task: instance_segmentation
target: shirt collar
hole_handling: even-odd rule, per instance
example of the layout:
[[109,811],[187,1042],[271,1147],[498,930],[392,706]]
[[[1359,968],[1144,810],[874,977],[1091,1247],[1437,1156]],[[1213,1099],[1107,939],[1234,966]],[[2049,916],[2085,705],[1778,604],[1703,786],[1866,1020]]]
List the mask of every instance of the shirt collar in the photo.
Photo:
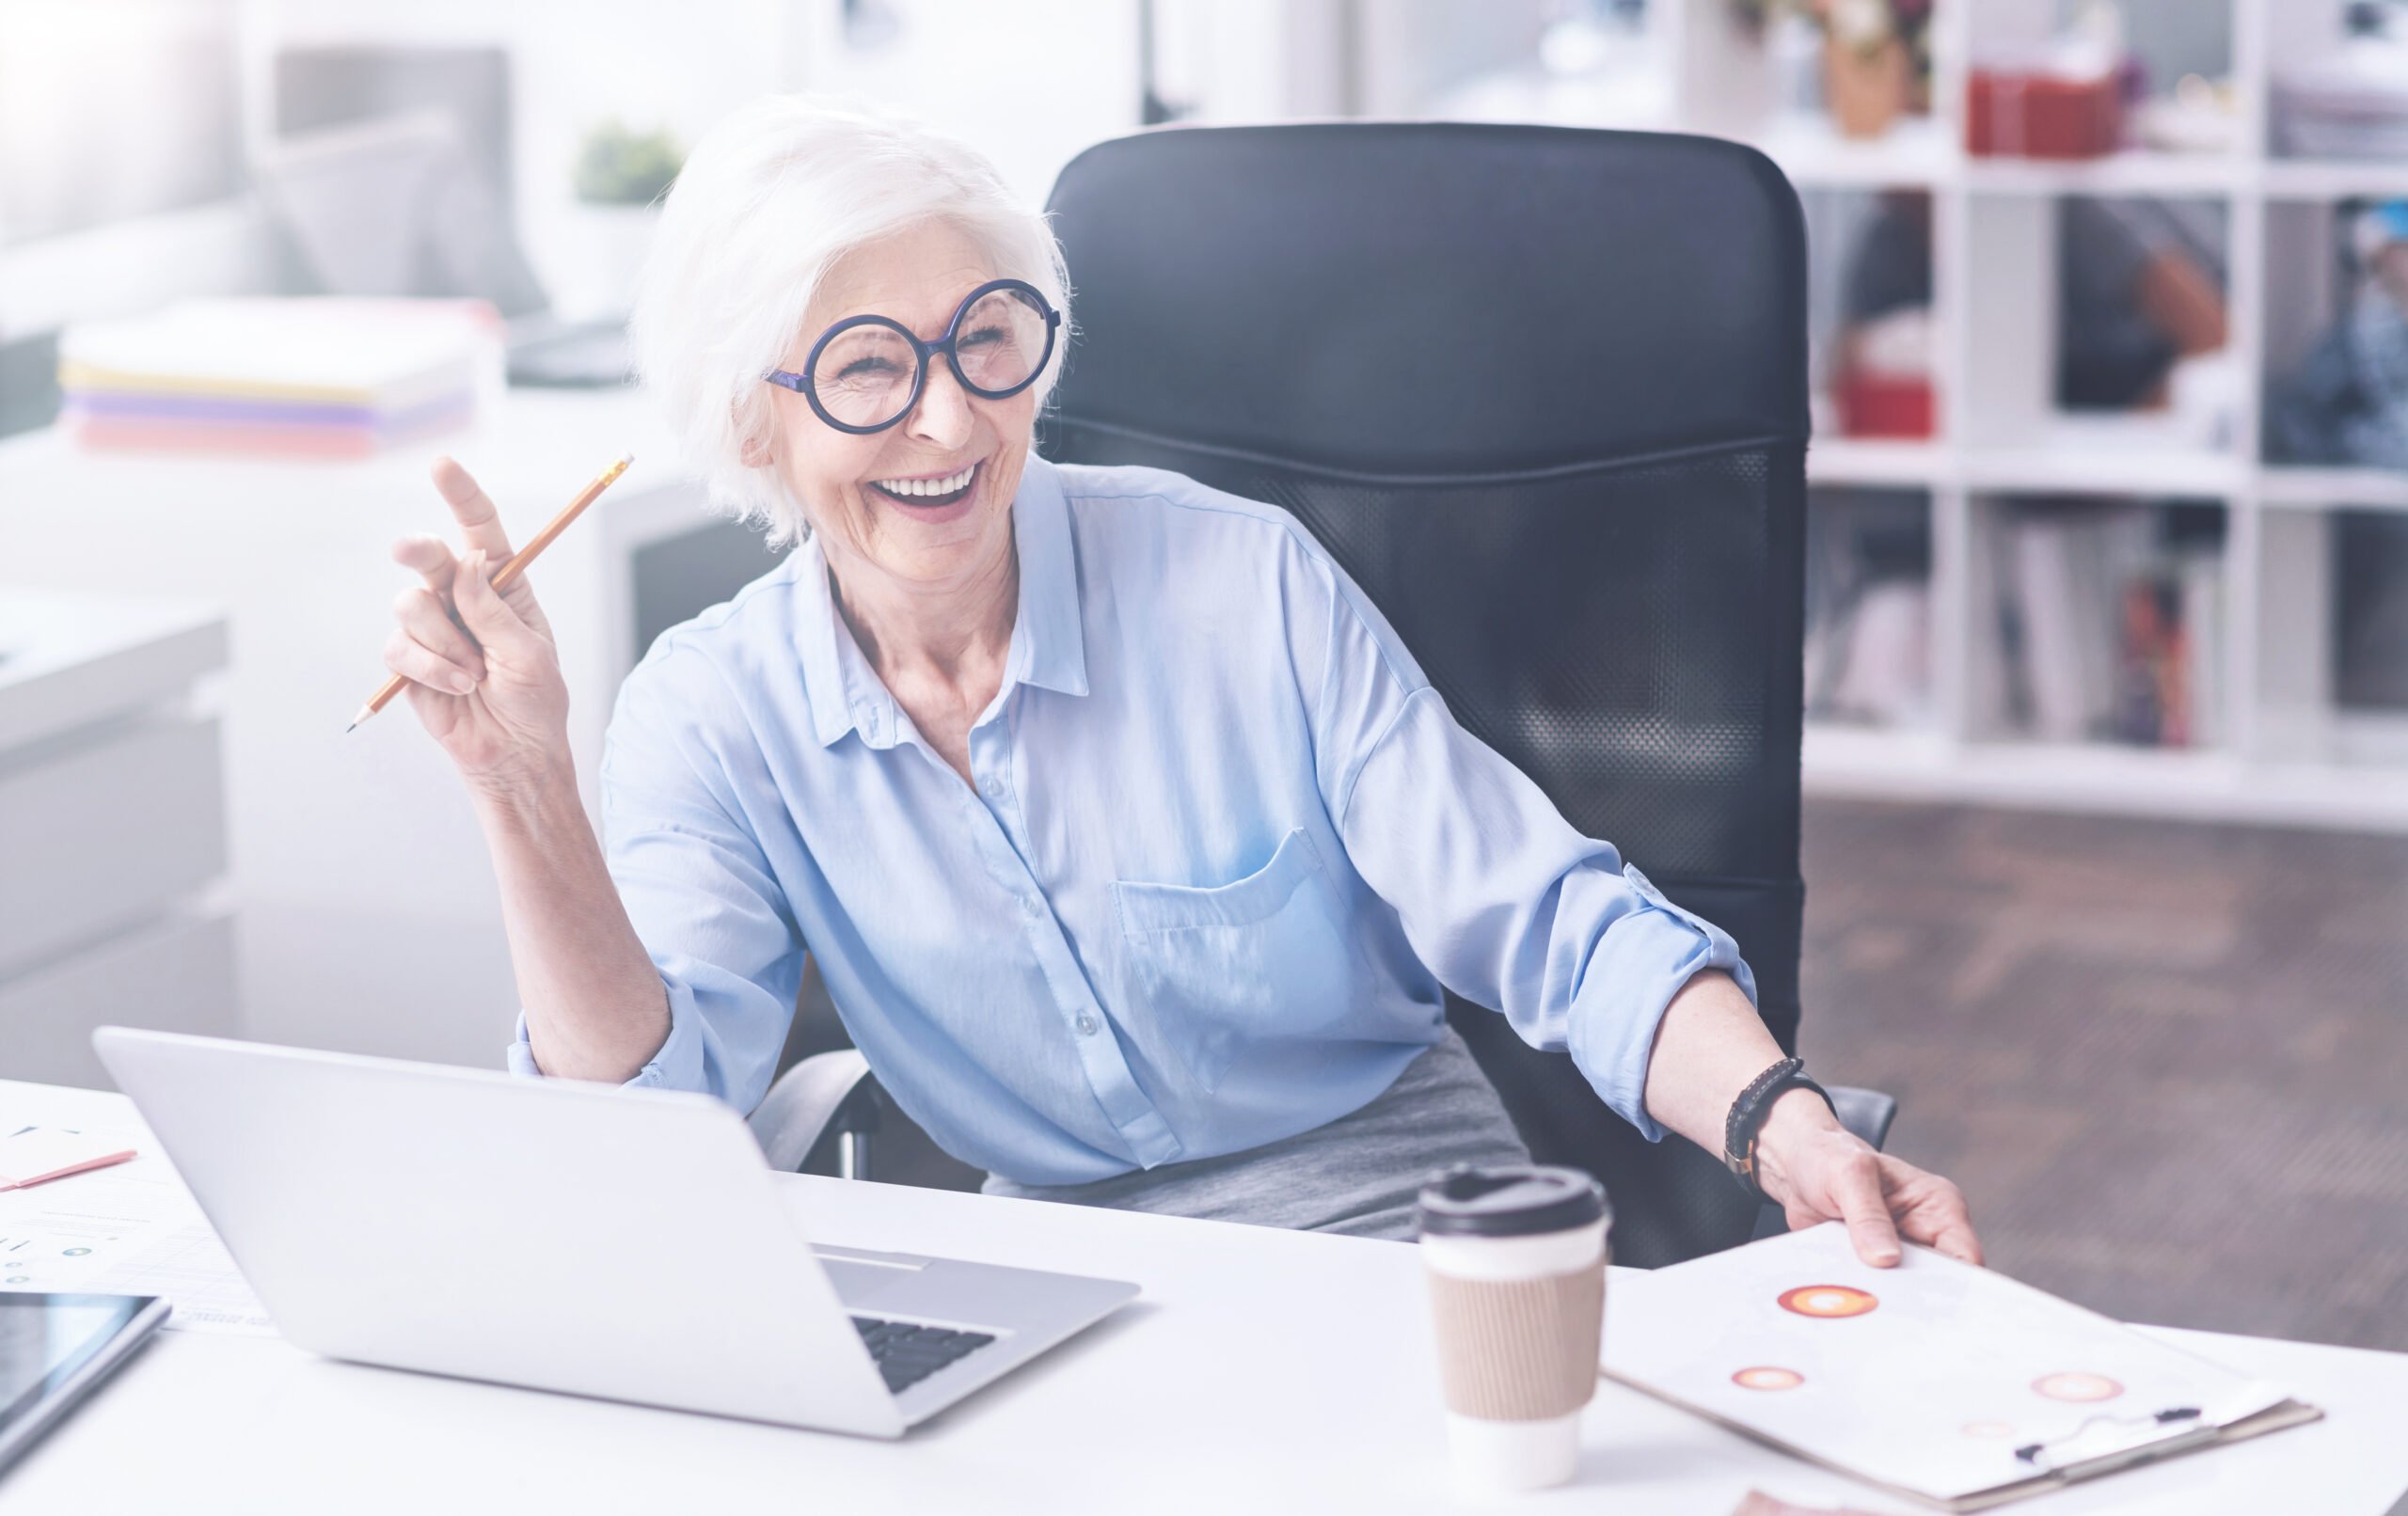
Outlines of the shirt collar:
[[1027,457],[1014,506],[1020,582],[1011,662],[1006,678],[1066,694],[1082,697],[1089,693],[1084,650],[1084,625],[1078,568],[1066,499],[1056,466],[1032,452]]
[[[1013,506],[1015,545],[1019,560],[1019,602],[1001,698],[1016,684],[1027,684],[1078,697],[1088,694],[1077,565],[1066,500],[1056,467],[1032,452],[1026,458]],[[903,717],[838,611],[824,559],[816,540],[807,540],[795,551],[793,567],[799,592],[797,631],[816,737],[822,747],[832,746],[848,732],[858,731],[871,747],[891,747],[898,738]]]

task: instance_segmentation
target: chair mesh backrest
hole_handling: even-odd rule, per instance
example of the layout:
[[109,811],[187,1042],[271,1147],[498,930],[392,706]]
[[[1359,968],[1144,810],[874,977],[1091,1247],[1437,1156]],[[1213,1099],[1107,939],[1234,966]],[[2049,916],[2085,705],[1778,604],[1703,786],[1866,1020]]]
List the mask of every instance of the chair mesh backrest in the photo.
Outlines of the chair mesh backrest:
[[[1064,170],[1052,201],[1074,283],[1080,328],[1041,446],[1056,461],[1150,464],[1292,510],[1386,614],[1460,720],[1535,779],[1577,829],[1612,841],[1673,897],[1730,929],[1757,975],[1764,1016],[1784,1046],[1795,1043],[1801,890],[1798,863],[1804,400],[1803,254],[1795,197],[1770,165],[1746,150],[1697,138],[1539,128],[1352,123],[1155,132],[1093,148]],[[1617,1259],[1650,1266],[1746,1240],[1755,1208],[1715,1160],[1676,1138],[1652,1148],[1601,1104],[1567,1058],[1532,1051],[1485,1009],[1450,1008],[1538,1158],[1596,1172],[1613,1195]]]

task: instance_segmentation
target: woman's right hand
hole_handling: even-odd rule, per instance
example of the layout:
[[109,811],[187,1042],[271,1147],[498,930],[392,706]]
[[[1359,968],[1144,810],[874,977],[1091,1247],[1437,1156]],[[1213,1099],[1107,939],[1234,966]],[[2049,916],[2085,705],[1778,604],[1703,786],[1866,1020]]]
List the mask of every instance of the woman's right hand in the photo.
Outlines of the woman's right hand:
[[491,499],[461,466],[447,457],[436,460],[431,475],[460,528],[463,548],[456,554],[439,536],[406,537],[392,545],[392,559],[422,575],[425,584],[404,591],[395,603],[397,624],[384,647],[387,667],[406,678],[405,691],[420,719],[472,786],[502,794],[521,790],[568,771],[567,695],[549,625],[524,576],[498,593],[489,582],[513,553]]

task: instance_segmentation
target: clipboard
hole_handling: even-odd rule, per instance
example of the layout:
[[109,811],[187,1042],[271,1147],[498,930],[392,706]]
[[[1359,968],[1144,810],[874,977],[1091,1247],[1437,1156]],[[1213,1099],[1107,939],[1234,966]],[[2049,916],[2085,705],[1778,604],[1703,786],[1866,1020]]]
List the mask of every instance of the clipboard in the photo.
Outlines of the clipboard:
[[2237,1373],[2016,1281],[1909,1244],[1898,1268],[1878,1271],[1857,1260],[1844,1227],[1832,1223],[1646,1273],[1616,1274],[1607,1304],[1602,1374],[1780,1451],[1938,1510],[1975,1512],[2128,1469],[2315,1420],[2323,1413],[2276,1386]]

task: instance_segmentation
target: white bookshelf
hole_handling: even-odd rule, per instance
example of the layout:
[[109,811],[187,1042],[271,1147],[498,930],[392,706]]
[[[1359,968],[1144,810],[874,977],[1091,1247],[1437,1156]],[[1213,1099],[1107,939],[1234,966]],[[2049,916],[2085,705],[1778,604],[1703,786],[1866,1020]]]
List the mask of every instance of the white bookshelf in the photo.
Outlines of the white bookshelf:
[[[2260,463],[2265,380],[2304,354],[2323,306],[2335,203],[2353,197],[2408,194],[2408,163],[2313,162],[2272,157],[2266,115],[2271,76],[2287,60],[2311,55],[2340,36],[2344,0],[2197,0],[2230,7],[2237,122],[2229,151],[2128,150],[2087,163],[1972,158],[1959,149],[1967,60],[1999,44],[2045,37],[2057,20],[2056,0],[1937,0],[1932,111],[1871,142],[1844,139],[1818,118],[1775,115],[1769,60],[1728,22],[1727,0],[1652,0],[1647,25],[1667,103],[1656,125],[1749,140],[1777,161],[1804,195],[1911,188],[1930,195],[1938,437],[1929,441],[1817,440],[1808,454],[1809,483],[1916,490],[1927,497],[1931,545],[1928,722],[1887,729],[1809,723],[1804,767],[1810,791],[2408,832],[2408,719],[2341,712],[2333,703],[2329,518],[2337,510],[2408,511],[2408,477],[2374,469],[2297,467]],[[2189,750],[2036,741],[2000,733],[1981,695],[1994,674],[1991,501],[2003,495],[2057,494],[2207,501],[2224,512],[2222,702],[2209,747]],[[2241,373],[2226,435],[2194,439],[2147,418],[2073,416],[2054,408],[2057,214],[2069,195],[2203,199],[2222,205],[2226,237],[2228,352]],[[1581,125],[1581,91],[1536,86],[1520,96],[1495,78],[1437,105],[1440,113]]]

